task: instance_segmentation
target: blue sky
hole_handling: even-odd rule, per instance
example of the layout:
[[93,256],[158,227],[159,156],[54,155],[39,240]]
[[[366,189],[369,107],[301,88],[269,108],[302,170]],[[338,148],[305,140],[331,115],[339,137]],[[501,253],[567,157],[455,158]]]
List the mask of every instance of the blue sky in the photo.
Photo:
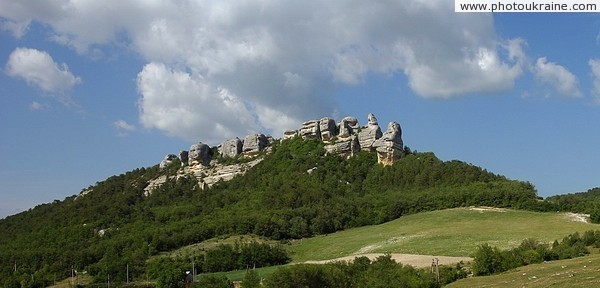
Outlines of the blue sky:
[[215,146],[225,140],[259,131],[279,138],[285,129],[297,129],[303,120],[354,115],[365,125],[368,112],[376,115],[384,128],[390,120],[402,124],[404,143],[417,151],[433,151],[443,160],[459,159],[515,179],[533,182],[541,196],[583,191],[600,185],[597,178],[600,101],[600,17],[595,13],[561,13],[477,14],[455,13],[452,1],[389,1],[385,4],[339,1],[78,1],[70,0],[28,1],[0,0],[0,199],[0,218],[41,204],[62,199],[112,175],[158,163],[165,154],[186,150],[198,140]]

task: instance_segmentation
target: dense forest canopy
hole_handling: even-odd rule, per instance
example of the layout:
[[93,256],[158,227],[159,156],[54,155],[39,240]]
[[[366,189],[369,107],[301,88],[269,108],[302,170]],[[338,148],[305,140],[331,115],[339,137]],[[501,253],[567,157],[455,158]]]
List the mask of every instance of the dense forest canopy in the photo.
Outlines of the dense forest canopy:
[[143,193],[149,181],[162,175],[173,176],[179,173],[180,163],[176,162],[161,170],[158,166],[142,168],[109,178],[85,189],[85,193],[48,204],[40,205],[28,211],[0,220],[0,279],[8,279],[5,284],[19,282],[28,287],[47,285],[54,277],[63,278],[69,276],[71,269],[86,270],[100,280],[109,274],[114,281],[124,281],[126,276],[123,267],[129,265],[132,277],[152,277],[146,261],[153,255],[219,236],[253,234],[276,240],[308,237],[349,228],[382,223],[408,214],[439,209],[477,205],[545,210],[556,208],[541,203],[531,183],[511,180],[478,167],[459,161],[441,161],[432,153],[410,153],[388,168],[378,164],[375,153],[363,152],[348,159],[332,155],[325,155],[322,142],[294,138],[275,144],[262,161],[243,175],[202,190],[193,176],[172,177],[147,197]]

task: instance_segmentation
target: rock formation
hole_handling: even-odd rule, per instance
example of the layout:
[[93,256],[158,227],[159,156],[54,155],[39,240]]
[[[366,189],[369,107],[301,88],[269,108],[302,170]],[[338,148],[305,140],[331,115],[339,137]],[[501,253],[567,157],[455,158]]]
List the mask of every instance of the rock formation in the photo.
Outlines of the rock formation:
[[164,159],[160,162],[159,167],[161,169],[166,167],[172,163],[173,161],[173,160],[177,159],[177,156],[173,154],[169,154],[164,157]]
[[[352,157],[362,150],[375,151],[378,157],[378,162],[384,165],[391,165],[404,155],[401,126],[395,122],[390,122],[386,131],[382,133],[375,115],[369,113],[366,126],[361,127],[357,119],[351,116],[346,117],[336,124],[334,120],[328,117],[317,120],[305,121],[298,130],[288,130],[284,132],[283,140],[299,136],[305,139],[318,139],[324,142],[324,148],[328,154],[339,155],[346,158]],[[209,187],[221,180],[227,181],[237,175],[243,174],[249,169],[261,161],[262,156],[251,161],[228,165],[212,160],[213,149],[208,145],[200,142],[192,145],[188,151],[180,151],[179,158],[184,166],[174,178],[182,177],[186,175],[194,175],[202,187]],[[272,137],[261,134],[250,134],[242,140],[238,138],[227,140],[218,146],[219,153],[224,157],[236,157],[240,155],[247,157],[254,157],[264,150],[274,141]],[[143,192],[148,195],[156,188],[163,184],[168,179],[164,175],[151,181]],[[169,153],[158,165],[162,168],[167,167],[177,156]]]
[[384,165],[391,165],[396,160],[403,156],[404,150],[401,134],[400,124],[392,121],[388,126],[386,133],[382,133],[377,119],[374,114],[370,113],[367,119],[367,126],[360,127],[358,120],[354,117],[350,116],[344,118],[335,126],[333,119],[326,117],[319,120],[312,120],[304,122],[299,130],[289,130],[284,133],[284,139],[292,138],[296,135],[300,135],[304,139],[319,139],[326,143],[324,147],[328,154],[333,154],[348,158],[353,156],[362,150],[378,152],[378,162]]
[[243,155],[247,157],[251,157],[256,155],[268,147],[270,141],[268,137],[263,134],[252,134],[245,137],[243,144],[243,152],[242,150]]
[[203,165],[207,165],[210,163],[211,157],[211,149],[208,145],[201,142],[200,142],[196,144],[193,144],[190,148],[188,155],[188,165],[192,166],[193,165],[197,165],[199,164]]
[[377,153],[378,158],[378,162],[386,166],[392,165],[394,161],[400,159],[404,154],[404,148],[402,138],[401,139],[402,134],[400,125],[396,122],[390,122],[386,131],[382,136],[382,137],[376,140],[373,145]]
[[348,158],[353,156],[357,154],[360,150],[360,146],[356,135],[352,135],[347,137],[340,137],[336,139],[333,143],[327,143],[324,147],[328,154],[339,155],[343,157]]
[[283,136],[283,140],[289,139],[294,137],[298,135],[298,131],[296,130],[285,130]]
[[328,141],[333,138],[336,134],[337,127],[335,122],[332,118],[325,117],[318,121],[320,122],[319,123],[320,139],[324,141]]
[[368,114],[368,122],[367,126],[362,129],[358,134],[358,138],[361,149],[366,149],[370,150],[374,142],[381,137],[382,137],[382,133],[377,120],[373,113]]
[[318,120],[310,120],[303,123],[299,130],[299,135],[304,139],[319,139],[321,138],[320,129],[320,124]]
[[228,157],[233,158],[241,154],[242,153],[243,141],[236,137],[235,139],[228,140],[222,143],[219,148],[219,153],[224,157]]
[[354,134],[358,132],[359,127],[358,120],[354,117],[349,116],[344,118],[338,123],[338,132],[339,132],[338,136],[344,138]]
[[189,156],[189,152],[185,150],[181,150],[179,153],[179,158],[181,162],[182,166],[188,164]]

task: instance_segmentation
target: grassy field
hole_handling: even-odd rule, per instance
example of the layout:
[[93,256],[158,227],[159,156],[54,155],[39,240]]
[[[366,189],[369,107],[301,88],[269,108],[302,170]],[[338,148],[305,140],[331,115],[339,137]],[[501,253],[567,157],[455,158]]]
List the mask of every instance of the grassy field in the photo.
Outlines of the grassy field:
[[289,248],[292,254],[293,262],[303,262],[309,260],[323,260],[364,253],[398,253],[455,256],[471,256],[478,246],[485,243],[504,249],[512,248],[519,245],[523,239],[532,238],[549,242],[562,238],[577,231],[600,230],[600,225],[581,222],[564,213],[542,213],[513,210],[474,208],[458,208],[453,209],[408,215],[393,221],[379,225],[357,228],[317,237],[293,241]]
[[81,275],[81,276],[69,278],[68,278],[55,283],[57,284],[48,287],[53,288],[65,288],[76,287],[77,284],[83,285],[87,285],[88,284],[92,281],[92,277],[88,275]]
[[530,288],[545,287],[600,287],[600,254],[594,254],[569,260],[554,261],[521,267],[498,275],[481,277],[474,277],[465,279],[452,283],[445,287],[491,287],[496,288],[511,287],[526,287]]
[[240,243],[245,243],[254,242],[263,243],[267,242],[272,243],[277,243],[277,241],[271,240],[267,240],[261,237],[253,235],[237,235],[235,236],[223,237],[211,239],[200,243],[194,244],[177,249],[172,251],[160,253],[160,254],[152,257],[152,258],[163,257],[170,257],[174,258],[179,257],[186,257],[200,251],[205,251],[213,249],[220,245],[224,244],[233,245],[237,242]]
[[[515,210],[479,208],[457,208],[409,215],[384,224],[351,229],[327,235],[292,241],[287,247],[291,253],[293,263],[299,263],[311,260],[327,260],[351,255],[369,253],[397,253],[454,256],[471,256],[479,245],[486,243],[504,250],[518,246],[523,239],[532,238],[547,242],[561,239],[569,234],[591,230],[600,230],[600,225],[587,223],[577,220],[572,214],[562,213],[543,213]],[[490,277],[476,277],[467,281],[484,281],[472,284],[468,282],[457,282],[454,287],[521,287],[521,285],[495,286],[486,286],[481,283],[490,283],[503,282]],[[219,243],[229,243],[239,239],[233,238],[216,239],[204,244],[179,250],[175,255],[190,249],[208,248]],[[245,271],[222,273],[235,282],[244,278]],[[517,271],[546,267],[563,266],[568,264],[557,264],[548,263],[525,267]],[[593,255],[586,257],[567,261],[591,261],[600,265],[600,256]],[[262,278],[274,272],[278,267],[256,269]],[[516,275],[508,274],[506,281],[511,281]],[[576,275],[584,275],[586,270],[581,270]],[[526,287],[547,287],[545,286],[531,286],[523,282]],[[598,267],[593,272],[600,276]],[[549,273],[560,273],[548,268]]]

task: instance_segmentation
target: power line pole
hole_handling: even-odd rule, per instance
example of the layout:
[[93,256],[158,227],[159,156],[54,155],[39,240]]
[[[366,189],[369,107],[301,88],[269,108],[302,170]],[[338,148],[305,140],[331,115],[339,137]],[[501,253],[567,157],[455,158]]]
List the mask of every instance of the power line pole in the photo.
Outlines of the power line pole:
[[129,283],[129,264],[127,264],[126,269],[126,279],[127,277],[126,282],[128,285]]
[[193,259],[192,261],[192,267],[193,265],[192,270],[192,282],[195,282],[195,263]]

